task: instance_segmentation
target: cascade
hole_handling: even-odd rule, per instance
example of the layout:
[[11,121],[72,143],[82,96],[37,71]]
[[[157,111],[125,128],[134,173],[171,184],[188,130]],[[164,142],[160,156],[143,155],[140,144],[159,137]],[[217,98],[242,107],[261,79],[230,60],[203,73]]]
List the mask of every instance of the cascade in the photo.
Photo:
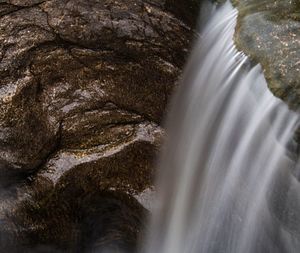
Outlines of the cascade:
[[173,101],[167,127],[169,132],[169,137],[161,161],[161,169],[158,179],[158,198],[144,252],[153,253],[266,253],[300,252],[300,184],[292,173],[298,165],[295,156],[296,143],[292,140],[299,123],[299,115],[289,110],[286,104],[274,96],[269,90],[260,65],[252,66],[246,55],[236,49],[233,40],[234,29],[236,25],[237,12],[228,2],[215,11],[203,30],[202,35],[195,47],[184,75],[182,83]]

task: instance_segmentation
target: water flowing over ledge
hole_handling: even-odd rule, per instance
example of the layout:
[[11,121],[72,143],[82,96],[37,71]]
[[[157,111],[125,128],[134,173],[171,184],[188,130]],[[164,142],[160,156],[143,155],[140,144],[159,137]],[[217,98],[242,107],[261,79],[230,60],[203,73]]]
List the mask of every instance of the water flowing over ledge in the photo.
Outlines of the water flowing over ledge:
[[232,40],[236,21],[237,14],[228,1],[222,8],[218,9],[206,26],[202,37],[195,48],[183,80],[183,84],[174,100],[168,127],[170,135],[162,161],[158,185],[158,205],[155,211],[148,239],[144,251],[148,253],[190,253],[194,252],[209,253],[221,252],[230,253],[297,252],[300,247],[300,218],[297,214],[300,210],[300,185],[296,178],[297,161],[294,156],[296,145],[293,141],[293,135],[299,124],[299,115],[289,110],[285,103],[272,95],[268,88],[260,66],[250,66],[246,56],[236,50]]

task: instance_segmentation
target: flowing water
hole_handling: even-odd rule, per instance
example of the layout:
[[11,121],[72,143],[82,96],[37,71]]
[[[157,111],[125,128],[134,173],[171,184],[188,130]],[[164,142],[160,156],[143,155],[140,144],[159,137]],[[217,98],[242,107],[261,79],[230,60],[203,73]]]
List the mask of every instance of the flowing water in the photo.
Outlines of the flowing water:
[[299,125],[299,115],[290,111],[282,101],[274,97],[269,91],[260,66],[251,66],[245,55],[234,48],[233,37],[237,13],[230,4],[226,3],[214,13],[202,33],[202,37],[196,45],[183,79],[183,83],[174,100],[168,126],[169,138],[161,163],[161,171],[158,182],[158,204],[154,214],[148,240],[144,252],[155,253],[284,253],[300,252],[300,185],[296,177],[297,162],[293,137],[295,131]]

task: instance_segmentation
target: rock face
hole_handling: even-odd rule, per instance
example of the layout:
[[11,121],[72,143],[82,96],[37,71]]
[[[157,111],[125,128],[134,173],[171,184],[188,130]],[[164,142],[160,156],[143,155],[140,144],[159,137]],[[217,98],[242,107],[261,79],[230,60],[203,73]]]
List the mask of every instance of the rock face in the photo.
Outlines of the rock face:
[[169,97],[175,85],[185,60],[193,31],[168,12],[163,11],[163,6],[156,1],[127,0],[123,1],[73,0],[0,0],[0,174],[2,189],[1,193],[0,220],[1,225],[0,242],[0,252],[90,252],[110,250],[117,252],[134,252],[146,210],[132,197],[151,187],[154,168],[153,162],[160,145],[163,134],[161,123]]
[[166,0],[165,7],[169,10],[182,19],[188,24],[193,27],[196,26],[201,4],[204,1],[200,0],[187,0],[183,1],[173,0]]
[[298,0],[284,1],[262,0],[264,1],[248,0],[232,0],[239,10],[238,23],[235,35],[235,40],[238,48],[246,53],[252,59],[256,62],[260,63],[264,69],[266,78],[270,89],[274,94],[288,103],[292,109],[298,110],[300,103],[300,35],[300,4]]

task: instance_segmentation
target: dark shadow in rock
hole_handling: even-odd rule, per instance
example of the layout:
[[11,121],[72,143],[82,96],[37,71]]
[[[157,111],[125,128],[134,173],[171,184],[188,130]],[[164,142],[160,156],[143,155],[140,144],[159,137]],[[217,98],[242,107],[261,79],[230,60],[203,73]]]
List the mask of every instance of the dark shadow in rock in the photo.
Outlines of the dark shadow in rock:
[[[42,201],[34,198],[30,201],[25,201],[18,210],[14,213],[14,217],[10,219],[17,228],[16,232],[21,240],[17,240],[3,248],[7,249],[7,252],[28,252],[32,253],[61,252],[108,252],[133,253],[137,251],[137,242],[144,228],[145,215],[148,213],[133,197],[121,192],[105,191],[99,192],[92,192],[79,195],[75,203],[71,203],[62,196],[52,194],[42,207]],[[10,241],[9,235],[5,236],[2,232],[2,238],[4,243]],[[31,229],[28,224],[32,225]]]
[[81,228],[82,238],[81,245],[82,249],[77,252],[122,252],[131,253],[136,252],[137,248],[136,242],[143,225],[145,211],[136,200],[123,193],[123,194],[111,192],[104,192],[100,195],[94,194],[85,197],[82,202],[80,211],[84,218],[81,221]]

